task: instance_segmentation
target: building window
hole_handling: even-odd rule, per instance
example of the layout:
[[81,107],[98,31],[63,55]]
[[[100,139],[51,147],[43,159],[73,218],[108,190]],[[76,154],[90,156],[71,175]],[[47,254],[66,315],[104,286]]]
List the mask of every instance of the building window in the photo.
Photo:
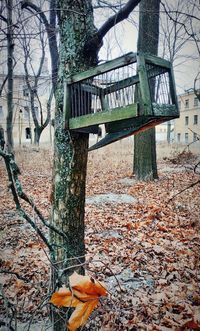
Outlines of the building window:
[[181,138],[181,134],[179,132],[177,135],[177,142],[180,142]]
[[194,99],[194,105],[195,107],[198,106],[198,98],[196,96]]
[[186,99],[185,102],[185,108],[189,108],[189,99]]
[[185,125],[188,125],[189,123],[189,117],[187,116],[185,116]]
[[185,133],[185,143],[188,143],[188,133]]
[[198,140],[197,133],[195,132],[193,132],[193,142],[194,142]]
[[25,130],[26,139],[31,139],[31,130],[28,126]]
[[0,106],[0,117],[1,119],[4,118],[3,107],[4,106]]
[[198,123],[198,115],[194,115],[194,125],[197,125]]
[[29,97],[29,91],[27,87],[28,86],[23,86],[23,96],[25,97]]
[[29,108],[30,107],[26,106],[24,108],[24,119],[28,120],[29,118]]

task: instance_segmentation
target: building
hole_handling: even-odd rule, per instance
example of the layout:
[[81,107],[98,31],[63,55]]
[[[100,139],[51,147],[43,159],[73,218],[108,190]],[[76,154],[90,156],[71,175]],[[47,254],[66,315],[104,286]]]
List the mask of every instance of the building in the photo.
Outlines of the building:
[[[30,144],[34,142],[34,131],[35,127],[33,121],[31,113],[30,100],[29,91],[26,84],[25,80],[25,76],[22,74],[15,74],[13,79],[14,83],[13,98],[14,103],[13,120],[13,137],[15,145]],[[34,103],[36,115],[40,124],[41,121],[41,116],[43,116],[43,120],[45,120],[47,113],[47,104],[51,89],[51,80],[49,75],[42,75],[39,79],[37,94],[39,99],[35,98],[35,103]],[[5,133],[5,139],[6,137],[6,128],[7,106],[7,87],[6,85],[0,98],[0,124],[3,128]],[[40,141],[44,143],[49,143],[52,138],[52,128],[50,124],[43,130]],[[5,77],[5,74],[0,74],[0,87]]]
[[187,144],[194,142],[200,139],[200,102],[195,94],[193,89],[189,89],[184,93],[178,96],[178,102],[180,113],[180,118],[176,119],[174,122],[174,138],[176,143],[180,143]]

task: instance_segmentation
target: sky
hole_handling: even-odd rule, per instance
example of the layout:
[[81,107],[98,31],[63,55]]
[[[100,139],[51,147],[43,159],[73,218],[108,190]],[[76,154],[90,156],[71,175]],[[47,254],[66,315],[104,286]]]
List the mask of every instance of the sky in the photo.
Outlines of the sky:
[[[104,40],[104,45],[100,52],[99,60],[104,60],[108,59],[108,54],[110,59],[123,55],[129,52],[136,52],[137,50],[138,27],[138,23],[137,14],[135,14],[130,22],[126,20],[121,23],[117,25],[109,32],[107,36]],[[195,44],[191,42],[187,42],[179,53],[180,57],[175,61],[174,66],[173,65],[176,84],[177,93],[179,94],[183,93],[187,89],[193,88],[196,75],[200,68],[200,63],[199,59],[197,55],[197,50]],[[162,53],[162,45],[161,43],[162,35],[160,39],[159,53]],[[195,59],[191,58],[195,56],[193,55],[196,54]],[[105,20],[107,18],[103,17],[101,18]],[[161,29],[160,31],[161,35],[162,33]]]

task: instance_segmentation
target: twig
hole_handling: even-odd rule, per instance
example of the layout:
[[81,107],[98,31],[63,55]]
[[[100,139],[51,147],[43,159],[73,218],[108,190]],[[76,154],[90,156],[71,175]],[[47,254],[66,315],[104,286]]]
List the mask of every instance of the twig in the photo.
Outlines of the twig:
[[31,218],[23,209],[21,206],[16,188],[14,178],[16,178],[17,174],[18,172],[19,174],[19,169],[13,159],[13,156],[4,152],[0,149],[0,155],[3,156],[5,163],[8,175],[9,181],[9,185],[12,192],[13,197],[16,207],[17,210],[20,216],[24,218],[31,226],[37,233],[47,246],[49,248],[50,252],[53,252],[53,247],[49,242],[45,235],[43,233]]
[[200,183],[200,180],[197,181],[191,184],[174,195],[167,201],[167,203],[171,202],[174,198],[182,193],[187,190],[195,186]]
[[[0,151],[0,156],[1,154],[8,163],[9,161],[11,168],[12,172],[9,177],[9,180],[11,177],[11,181],[14,180],[14,186],[16,189],[17,195],[31,206],[43,224],[44,225],[62,237],[67,241],[68,241],[68,239],[64,232],[59,230],[58,228],[51,224],[46,220],[45,219],[41,212],[34,203],[32,199],[31,200],[23,190],[22,186],[18,177],[18,174],[20,174],[20,172],[19,168],[11,155],[5,153]],[[16,201],[20,206],[19,200],[16,196]],[[11,193],[14,193],[13,189]],[[9,169],[7,169],[8,173]]]
[[0,272],[0,273],[4,273],[14,275],[19,279],[24,281],[26,282],[30,281],[29,280],[19,275],[17,272],[11,271],[5,269],[1,269]]

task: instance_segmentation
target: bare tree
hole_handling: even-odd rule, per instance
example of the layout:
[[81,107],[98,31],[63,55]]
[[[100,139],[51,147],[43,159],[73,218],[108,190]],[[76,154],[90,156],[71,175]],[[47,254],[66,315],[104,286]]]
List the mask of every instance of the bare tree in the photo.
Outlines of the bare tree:
[[[63,121],[63,83],[65,78],[69,75],[89,68],[98,62],[98,52],[102,44],[102,40],[110,29],[116,24],[124,20],[137,5],[140,0],[129,0],[117,13],[112,16],[97,30],[94,25],[93,10],[91,0],[81,0],[73,2],[70,0],[59,0],[56,7],[60,31],[60,57],[59,62],[58,79],[56,94],[55,135],[55,140],[53,180],[53,190],[52,195],[53,199],[52,214],[51,221],[47,223],[39,211],[33,203],[20,188],[17,171],[11,156],[2,152],[1,155],[5,158],[8,173],[11,184],[11,188],[16,206],[20,213],[37,232],[47,246],[49,250],[51,260],[54,267],[53,272],[54,276],[52,285],[54,290],[59,284],[68,282],[68,277],[74,270],[83,273],[85,260],[84,231],[85,186],[88,148],[88,134],[82,133],[74,133],[65,129]],[[44,224],[50,228],[50,240],[46,235],[37,225],[31,217],[23,210],[20,199],[24,199],[28,204],[32,205],[38,216]],[[23,2],[22,7],[35,12],[39,19],[41,19],[47,29],[48,38],[51,38],[49,31],[49,22],[44,12],[38,7],[29,2]],[[54,325],[54,331],[66,330],[66,317],[60,312],[54,311],[53,315]],[[50,1],[50,6],[55,5],[56,1]],[[51,51],[50,42],[49,40],[49,46]]]
[[[156,152],[155,127],[142,133],[135,135],[134,140],[134,172],[137,178],[141,180],[152,180],[158,177],[157,171]],[[159,29],[159,14],[160,0],[154,0],[148,1],[142,0],[140,3],[139,25],[138,44],[138,51],[148,52],[156,56],[158,51]]]
[[[35,144],[39,144],[40,138],[42,132],[47,126],[49,124],[50,118],[51,105],[53,97],[53,90],[49,92],[49,97],[45,108],[46,112],[46,116],[44,113],[44,107],[40,99],[40,95],[39,91],[43,88],[43,93],[48,94],[46,87],[46,84],[48,89],[49,84],[48,79],[48,73],[43,70],[47,70],[45,61],[46,59],[45,54],[46,56],[45,46],[46,48],[45,37],[45,33],[42,29],[42,25],[41,22],[33,22],[33,29],[38,32],[32,33],[33,38],[31,38],[31,34],[28,32],[30,25],[30,21],[29,19],[27,30],[25,26],[23,26],[22,30],[24,34],[23,38],[19,39],[23,49],[24,55],[24,63],[25,80],[29,97],[31,113],[33,120],[35,128],[34,129],[34,140]],[[32,57],[33,49],[36,45],[40,48],[40,52],[36,52],[40,57],[36,64],[32,64]],[[37,40],[35,37],[37,34]]]

